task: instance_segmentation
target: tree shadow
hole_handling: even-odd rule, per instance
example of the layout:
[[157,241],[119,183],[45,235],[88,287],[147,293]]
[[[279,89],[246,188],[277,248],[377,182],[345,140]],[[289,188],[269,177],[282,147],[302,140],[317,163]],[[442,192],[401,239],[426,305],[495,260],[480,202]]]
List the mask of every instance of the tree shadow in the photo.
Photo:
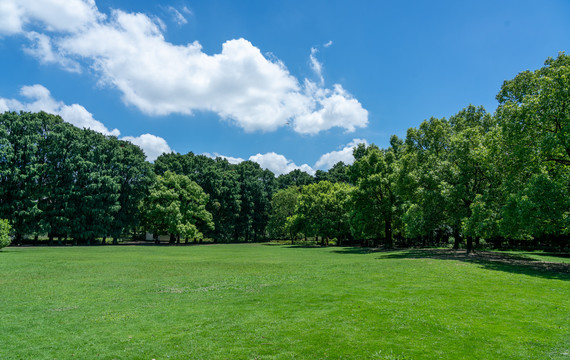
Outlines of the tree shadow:
[[333,251],[334,253],[345,254],[367,254],[381,252],[385,252],[386,250],[381,249],[377,248],[363,247],[345,247]]
[[540,256],[545,257],[549,257],[566,258],[566,259],[570,258],[570,253],[562,253],[546,252],[540,253],[542,252],[526,252],[522,254],[529,255]]
[[297,248],[303,248],[307,249],[308,248],[313,249],[324,248],[323,246],[316,244],[297,244],[293,245],[281,245],[286,248],[292,248],[290,249]]
[[522,274],[551,279],[557,279],[566,281],[570,281],[570,264],[541,261],[521,255],[500,253],[488,251],[479,251],[473,254],[468,255],[465,250],[437,249],[410,249],[406,250],[397,250],[393,251],[381,250],[377,253],[384,253],[376,259],[382,260],[389,259],[418,259],[453,260],[476,264],[485,269],[505,272]]

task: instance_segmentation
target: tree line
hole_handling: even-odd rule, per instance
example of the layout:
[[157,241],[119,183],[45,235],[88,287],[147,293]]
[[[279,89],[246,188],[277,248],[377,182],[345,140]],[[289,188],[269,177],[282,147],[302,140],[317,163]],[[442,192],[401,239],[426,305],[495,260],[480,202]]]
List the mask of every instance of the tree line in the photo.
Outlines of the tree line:
[[488,114],[483,107],[469,106],[447,119],[432,118],[421,123],[418,128],[410,128],[404,140],[393,135],[387,149],[360,144],[354,151],[355,162],[346,169],[344,184],[324,182],[279,190],[273,198],[273,216],[270,229],[277,236],[293,238],[300,235],[320,236],[323,243],[332,237],[338,241],[357,240],[369,245],[428,246],[447,244],[452,240],[456,248],[464,244],[469,252],[481,239],[497,248],[506,243],[538,247],[568,248],[570,242],[570,57],[562,53],[555,59],[549,58],[541,70],[523,72],[503,84],[497,98],[499,105],[495,114]]
[[0,218],[9,219],[15,244],[25,237],[47,236],[49,243],[66,241],[68,237],[78,243],[91,243],[149,232],[157,235],[170,235],[170,242],[198,241],[206,237],[216,242],[250,242],[270,239],[313,239],[323,244],[333,241],[337,244],[359,243],[372,246],[429,246],[453,243],[455,247],[464,246],[469,250],[482,241],[498,247],[506,243],[562,247],[569,246],[570,215],[570,57],[562,53],[555,59],[549,58],[540,70],[523,72],[503,84],[497,98],[499,106],[493,115],[481,107],[469,106],[448,118],[432,118],[409,130],[404,140],[393,135],[387,148],[361,144],[355,148],[353,165],[338,163],[327,171],[319,171],[313,176],[299,170],[278,176],[250,161],[232,165],[225,159],[192,154],[163,154],[152,164],[146,161],[142,150],[129,142],[65,123],[60,117],[44,113],[7,112],[0,115]]

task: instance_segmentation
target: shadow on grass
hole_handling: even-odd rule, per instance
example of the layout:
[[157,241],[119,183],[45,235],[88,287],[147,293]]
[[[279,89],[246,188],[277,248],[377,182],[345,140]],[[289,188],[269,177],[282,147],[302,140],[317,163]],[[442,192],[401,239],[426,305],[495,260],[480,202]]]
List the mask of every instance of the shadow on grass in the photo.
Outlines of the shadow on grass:
[[555,253],[543,252],[545,253],[537,252],[526,252],[525,255],[530,255],[548,257],[553,257],[569,259],[570,257],[570,253]]
[[283,247],[290,248],[306,248],[304,249],[311,248],[315,249],[322,248],[323,248],[323,246],[315,244],[298,244],[296,245],[291,245],[285,246]]
[[540,261],[524,256],[486,251],[479,251],[474,254],[468,255],[465,250],[430,249],[413,249],[388,252],[377,259],[416,259],[427,258],[439,260],[451,260],[460,261],[477,264],[485,269],[499,271],[522,274],[552,279],[556,279],[570,281],[570,264]]
[[[348,254],[364,254],[375,253],[380,255],[377,259],[381,260],[390,259],[421,259],[452,260],[466,262],[476,264],[485,269],[499,271],[522,274],[551,279],[557,279],[566,281],[570,281],[570,264],[566,263],[549,262],[537,260],[523,255],[499,253],[490,251],[479,251],[468,256],[465,250],[439,249],[419,249],[389,250],[353,247],[336,250],[335,253]],[[539,254],[546,256],[569,257],[569,254],[543,253]]]

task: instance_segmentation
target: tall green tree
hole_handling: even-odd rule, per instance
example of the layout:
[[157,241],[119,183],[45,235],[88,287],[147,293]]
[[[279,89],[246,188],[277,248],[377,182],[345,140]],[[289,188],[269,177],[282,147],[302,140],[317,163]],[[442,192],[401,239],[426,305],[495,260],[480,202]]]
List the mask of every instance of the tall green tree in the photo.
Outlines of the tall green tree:
[[315,178],[309,174],[299,169],[296,169],[286,174],[282,174],[277,177],[276,182],[276,189],[279,190],[287,188],[293,186],[298,186],[298,187],[311,184],[315,182]]
[[294,236],[287,225],[287,218],[294,216],[298,197],[300,193],[300,187],[295,186],[291,186],[287,188],[279,190],[274,194],[271,200],[272,209],[268,225],[268,233],[271,239],[283,239],[288,238],[294,241]]
[[325,180],[332,182],[340,182],[349,183],[349,177],[347,173],[349,166],[340,161],[334,165],[327,171],[317,170],[315,176],[315,181],[317,182]]
[[120,206],[114,217],[113,221],[110,228],[110,234],[113,238],[114,243],[117,243],[117,239],[128,229],[136,229],[140,224],[140,211],[139,204],[148,194],[150,187],[154,181],[154,173],[150,164],[146,161],[144,152],[137,146],[125,141],[110,138],[109,140],[115,144],[117,150],[113,160],[114,166],[113,171],[119,182],[120,188],[118,201]]
[[92,243],[96,238],[109,236],[114,219],[120,208],[119,198],[121,189],[119,175],[113,171],[114,164],[113,160],[117,157],[118,143],[109,141],[104,135],[91,130],[79,130],[77,142],[73,144],[72,172],[74,177],[68,209],[73,215],[70,226],[73,238],[78,242]]
[[38,149],[42,140],[41,121],[37,114],[25,113],[6,112],[0,116],[0,133],[3,137],[2,142],[3,168],[4,172],[0,179],[0,218],[9,218],[15,235],[14,241],[19,244],[24,236],[28,234],[37,234],[42,231],[40,222],[41,214],[37,200],[40,196],[41,187],[39,183],[41,166],[38,157]]
[[152,186],[148,195],[141,204],[141,209],[144,227],[155,235],[155,240],[161,234],[171,234],[171,239],[190,238],[195,239],[204,236],[199,227],[203,225],[213,229],[212,215],[205,209],[209,198],[198,185],[185,176],[168,171],[162,176],[157,176],[156,181]]
[[290,221],[296,223],[288,225],[299,227],[297,229],[310,236],[316,236],[321,238],[321,245],[325,245],[330,238],[337,238],[340,244],[343,238],[348,238],[350,234],[349,215],[349,205],[350,193],[352,189],[350,185],[343,183],[332,183],[328,181],[322,181],[317,183],[303,186],[297,200],[295,214]]
[[[352,225],[354,237],[361,239],[373,238],[376,246],[380,238],[384,238],[384,246],[393,247],[393,231],[399,204],[399,197],[396,191],[396,185],[399,152],[397,148],[391,147],[385,150],[381,150],[375,144],[367,147],[362,143],[354,150],[355,160],[349,171],[350,181],[355,184],[355,188],[352,192]],[[399,139],[393,137],[392,142],[399,143]]]
[[240,192],[240,211],[236,228],[235,240],[253,241],[257,241],[266,238],[266,229],[271,209],[271,197],[275,188],[275,176],[271,171],[261,169],[260,165],[251,161],[244,161],[236,166],[237,172],[239,176]]
[[505,81],[497,97],[499,104],[496,117],[501,131],[501,152],[506,155],[500,158],[504,179],[503,184],[504,203],[500,227],[502,236],[523,239],[537,238],[545,235],[558,236],[568,236],[570,215],[567,203],[563,200],[570,198],[570,56],[560,53],[556,59],[550,58],[546,60],[545,66],[535,71],[525,71],[518,74],[514,79]]
[[201,155],[196,156],[191,152],[185,155],[177,154],[164,154],[157,158],[154,165],[154,170],[159,176],[169,170],[176,173],[185,175],[202,187],[209,196],[207,209],[213,216],[215,225],[214,229],[203,229],[207,237],[213,238],[215,242],[228,242],[234,239],[241,206],[239,175],[236,166],[229,163],[226,159],[218,158],[214,159]]
[[[419,127],[408,129],[400,160],[400,167],[397,175],[396,188],[402,203],[402,215],[404,235],[408,238],[422,239],[422,245],[427,245],[427,241],[433,240],[434,235],[441,233],[447,226],[449,194],[451,186],[448,181],[451,176],[451,164],[449,150],[452,133],[451,124],[445,119],[432,118],[421,123]],[[459,227],[455,227],[458,233]]]

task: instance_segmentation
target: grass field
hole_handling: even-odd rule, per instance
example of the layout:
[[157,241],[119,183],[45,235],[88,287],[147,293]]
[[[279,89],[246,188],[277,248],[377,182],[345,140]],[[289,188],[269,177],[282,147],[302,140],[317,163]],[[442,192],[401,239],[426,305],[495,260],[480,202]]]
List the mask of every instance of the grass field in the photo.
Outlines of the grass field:
[[488,253],[473,257],[442,250],[420,250],[373,252],[357,248],[316,248],[242,244],[237,245],[175,246],[128,246],[7,248],[0,252],[0,359],[346,359],[570,359],[570,263],[554,254],[544,254],[550,264],[525,253]]

